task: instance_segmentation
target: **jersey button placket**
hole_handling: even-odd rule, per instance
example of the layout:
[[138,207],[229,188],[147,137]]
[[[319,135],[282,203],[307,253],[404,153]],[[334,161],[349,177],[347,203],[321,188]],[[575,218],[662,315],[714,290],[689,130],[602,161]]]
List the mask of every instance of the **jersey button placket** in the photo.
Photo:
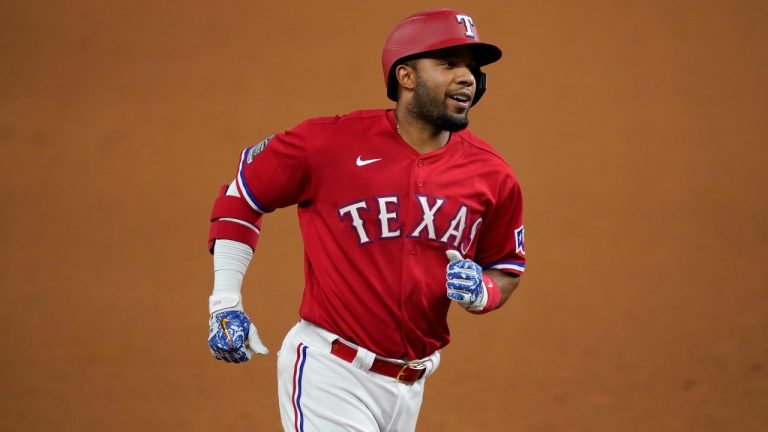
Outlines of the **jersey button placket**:
[[[424,159],[419,159],[416,161],[416,165],[417,169],[413,172],[416,174],[416,189],[418,193],[422,192],[425,182],[423,176],[423,172],[420,168],[424,167],[425,163]],[[409,248],[409,253],[412,255],[416,255],[418,250],[417,245],[412,243]]]
[[[424,184],[423,173],[420,173],[418,178],[417,179],[417,187],[420,193],[424,186]],[[418,159],[416,163],[417,168],[421,168],[423,167],[425,163],[423,159]]]

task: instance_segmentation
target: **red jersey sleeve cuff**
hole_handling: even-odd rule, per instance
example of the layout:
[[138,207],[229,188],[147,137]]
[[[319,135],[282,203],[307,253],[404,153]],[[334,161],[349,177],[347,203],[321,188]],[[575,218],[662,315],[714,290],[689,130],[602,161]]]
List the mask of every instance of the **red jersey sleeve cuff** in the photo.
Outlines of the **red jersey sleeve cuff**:
[[525,269],[525,261],[506,261],[493,264],[485,268],[495,269],[500,270],[506,273],[520,275],[524,273]]

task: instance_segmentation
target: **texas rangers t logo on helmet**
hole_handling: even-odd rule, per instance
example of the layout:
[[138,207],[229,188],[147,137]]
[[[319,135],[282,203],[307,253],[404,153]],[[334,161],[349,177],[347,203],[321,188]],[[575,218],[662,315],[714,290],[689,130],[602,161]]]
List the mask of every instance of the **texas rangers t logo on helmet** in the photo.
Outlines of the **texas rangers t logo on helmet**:
[[466,30],[465,35],[470,38],[476,38],[476,36],[472,29],[473,29],[474,25],[472,18],[468,16],[464,15],[456,15],[457,21],[465,26]]

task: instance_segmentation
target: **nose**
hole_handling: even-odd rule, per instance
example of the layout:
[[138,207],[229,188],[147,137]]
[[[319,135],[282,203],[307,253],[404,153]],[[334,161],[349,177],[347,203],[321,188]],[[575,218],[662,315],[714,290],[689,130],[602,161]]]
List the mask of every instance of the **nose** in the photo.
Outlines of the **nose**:
[[462,66],[456,68],[456,82],[462,85],[474,86],[476,79],[474,74],[472,70],[469,66]]

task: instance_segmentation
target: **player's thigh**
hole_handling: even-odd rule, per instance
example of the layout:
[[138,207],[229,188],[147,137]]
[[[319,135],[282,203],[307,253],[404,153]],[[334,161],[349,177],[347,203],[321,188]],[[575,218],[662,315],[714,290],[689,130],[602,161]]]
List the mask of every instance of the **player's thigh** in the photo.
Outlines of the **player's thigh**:
[[347,431],[375,431],[379,430],[375,413],[378,408],[370,406],[370,401],[362,400],[370,397],[371,390],[366,388],[366,383],[360,381],[358,370],[351,365],[332,356],[324,346],[315,347],[305,344],[289,332],[278,355],[278,393],[281,417],[285,431],[324,432]]

